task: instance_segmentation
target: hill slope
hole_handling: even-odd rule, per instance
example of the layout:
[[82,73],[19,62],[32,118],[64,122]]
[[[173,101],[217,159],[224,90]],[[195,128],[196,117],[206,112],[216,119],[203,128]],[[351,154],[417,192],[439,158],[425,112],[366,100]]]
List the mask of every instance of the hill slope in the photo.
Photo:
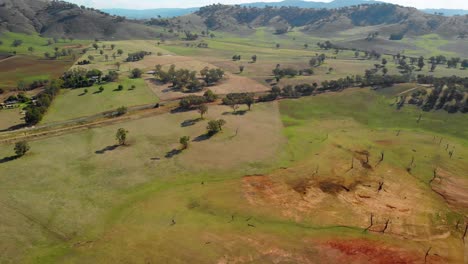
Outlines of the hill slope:
[[236,23],[250,27],[269,26],[284,28],[287,27],[303,27],[304,31],[316,33],[330,33],[350,29],[355,27],[376,26],[382,26],[379,30],[383,34],[401,33],[417,35],[436,33],[450,37],[454,37],[465,31],[468,26],[468,16],[452,17],[446,17],[438,15],[426,14],[416,9],[389,4],[373,4],[371,5],[363,5],[348,7],[337,9],[306,9],[295,7],[283,7],[279,8],[269,7],[263,8],[220,5],[213,5],[201,8],[196,14],[205,19],[205,23],[209,28],[222,30],[223,27],[227,27]]
[[23,33],[31,33],[36,32],[46,36],[55,36],[59,37],[63,36],[87,39],[95,38],[108,39],[126,39],[151,38],[157,36],[158,32],[155,27],[149,27],[136,21],[129,21],[122,17],[112,16],[104,12],[93,9],[81,7],[77,5],[60,1],[32,0],[3,0],[0,6],[0,31],[9,31]]

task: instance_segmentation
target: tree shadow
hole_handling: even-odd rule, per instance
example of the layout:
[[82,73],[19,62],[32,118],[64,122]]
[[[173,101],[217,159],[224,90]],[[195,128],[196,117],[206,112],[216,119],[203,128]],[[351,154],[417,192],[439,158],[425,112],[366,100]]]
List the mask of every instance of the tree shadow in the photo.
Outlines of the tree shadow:
[[174,156],[181,154],[179,153],[182,153],[182,150],[178,149],[174,149],[166,153],[165,158],[169,158],[168,159],[175,157]]
[[210,139],[213,135],[206,133],[207,134],[203,134],[199,136],[198,136],[191,141],[195,142],[199,142],[204,141]]
[[88,93],[86,92],[83,92],[77,96],[81,96],[79,97],[86,95]]
[[234,112],[225,112],[221,114],[223,115],[238,115],[242,116],[246,114],[249,111],[247,110],[238,110]]
[[100,91],[97,91],[93,92],[93,94],[99,94],[103,92]]
[[195,124],[203,119],[200,118],[196,118],[198,119],[190,119],[186,120],[181,123],[181,127],[187,127],[195,125]]
[[14,156],[5,157],[2,159],[0,159],[0,164],[6,163],[17,159],[20,157],[16,155]]
[[120,145],[115,144],[117,145],[108,146],[100,150],[95,151],[96,154],[104,154],[109,151],[112,151],[118,148]]
[[12,126],[8,128],[0,130],[0,132],[4,132],[16,130],[27,127],[27,124],[18,124],[13,126]]

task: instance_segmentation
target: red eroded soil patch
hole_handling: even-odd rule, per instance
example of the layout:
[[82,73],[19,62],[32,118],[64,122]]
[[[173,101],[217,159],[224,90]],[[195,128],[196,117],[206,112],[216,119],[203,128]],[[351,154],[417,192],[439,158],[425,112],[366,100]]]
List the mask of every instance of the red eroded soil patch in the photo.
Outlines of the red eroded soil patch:
[[[367,240],[359,239],[355,239],[353,240],[338,240],[326,242],[324,246],[325,251],[331,250],[333,252],[327,252],[327,258],[331,258],[331,262],[346,263],[377,263],[381,264],[410,263],[424,263],[424,252],[421,257],[420,253],[411,252]],[[438,257],[429,255],[427,259],[429,263],[439,263]]]

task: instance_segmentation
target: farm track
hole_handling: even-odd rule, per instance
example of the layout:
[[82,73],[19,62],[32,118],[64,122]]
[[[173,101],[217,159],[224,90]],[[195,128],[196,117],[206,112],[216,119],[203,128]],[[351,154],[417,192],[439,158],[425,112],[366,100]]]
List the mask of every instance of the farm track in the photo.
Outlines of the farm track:
[[[74,119],[61,122],[57,122],[36,127],[30,128],[26,128],[9,132],[0,133],[0,144],[6,144],[23,140],[35,140],[77,132],[93,128],[107,126],[111,125],[145,118],[177,111],[180,98],[160,102],[161,107],[155,108],[155,103],[138,106],[130,107],[127,114],[122,116],[116,117],[111,116],[113,111],[107,111],[91,116]],[[221,99],[216,101],[207,105],[216,105],[221,103]]]

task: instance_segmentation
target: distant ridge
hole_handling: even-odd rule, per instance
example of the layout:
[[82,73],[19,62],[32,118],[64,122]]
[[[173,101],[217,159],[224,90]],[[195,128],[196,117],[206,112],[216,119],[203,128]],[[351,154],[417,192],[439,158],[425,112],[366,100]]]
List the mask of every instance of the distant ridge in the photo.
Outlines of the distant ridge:
[[[267,6],[277,7],[290,6],[304,8],[323,8],[330,9],[366,4],[374,4],[383,3],[382,1],[372,0],[335,0],[331,2],[321,2],[297,0],[285,0],[280,2],[255,2],[242,4],[239,6],[257,7],[261,8]],[[114,15],[123,16],[134,19],[146,19],[155,18],[159,16],[164,18],[180,16],[186,15],[198,11],[200,7],[196,7],[192,8],[170,8],[148,9],[139,10],[133,9],[101,9],[105,12]],[[440,13],[446,16],[463,15],[468,15],[468,10],[456,9],[421,9],[421,11],[431,14]]]

